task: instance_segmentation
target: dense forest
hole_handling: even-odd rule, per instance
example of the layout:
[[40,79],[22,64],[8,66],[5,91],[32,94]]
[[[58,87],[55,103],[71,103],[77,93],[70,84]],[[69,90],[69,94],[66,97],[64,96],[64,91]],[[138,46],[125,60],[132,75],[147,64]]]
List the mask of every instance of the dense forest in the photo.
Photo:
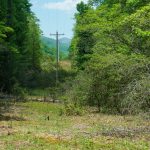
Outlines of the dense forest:
[[1,0],[0,3],[0,78],[1,80],[0,85],[0,89],[5,92],[17,92],[21,87],[26,86],[27,86],[34,77],[40,70],[41,53],[40,48],[40,36],[41,32],[39,28],[38,21],[38,20],[35,16],[31,11],[30,6],[31,8],[31,4],[27,1],[29,0],[5,0],[7,1]]
[[73,82],[69,92],[67,90],[67,97],[72,103],[71,107],[78,107],[88,105],[98,107],[99,111],[113,113],[132,113],[147,112],[150,107],[150,41],[150,4],[149,0],[89,0],[88,4],[81,3],[77,5],[77,12],[75,16],[76,23],[74,29],[74,35],[70,49],[71,53],[72,64],[77,73],[76,79]]
[[[32,88],[45,88],[51,86],[55,84],[54,77],[55,79],[55,64],[54,66],[56,55],[55,57],[56,52],[54,43],[46,43],[46,40],[42,37],[42,32],[39,27],[39,21],[35,15],[31,10],[31,3],[27,0],[0,0],[0,91],[6,93],[16,95],[24,95],[29,94]],[[70,46],[63,44],[63,52],[61,52],[61,58],[67,58],[68,54],[67,49]]]
[[[58,90],[60,98],[64,99],[68,111],[83,110],[82,106],[96,106],[99,111],[114,113],[132,113],[147,112],[150,107],[150,58],[149,60],[150,52],[149,50],[150,46],[150,5],[149,0],[88,0],[90,1],[86,4],[82,2],[77,5],[77,12],[75,16],[76,23],[74,27],[74,36],[71,42],[69,57],[73,69],[66,72],[60,67],[61,76],[59,90]],[[50,88],[49,92],[55,88],[55,50],[49,51],[49,47],[41,40],[48,42],[46,38],[42,37],[42,33],[39,27],[39,21],[31,10],[31,5],[28,0],[0,0],[0,88],[1,92],[10,93],[14,95],[29,94],[31,89],[34,88],[43,89]]]

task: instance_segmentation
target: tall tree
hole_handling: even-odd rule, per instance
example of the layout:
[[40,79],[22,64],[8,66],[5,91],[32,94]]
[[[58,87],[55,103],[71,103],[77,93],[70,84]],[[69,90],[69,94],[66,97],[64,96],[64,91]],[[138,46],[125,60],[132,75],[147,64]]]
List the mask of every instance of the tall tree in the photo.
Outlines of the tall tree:
[[99,109],[104,111],[122,113],[123,111],[135,113],[142,111],[148,110],[150,106],[149,102],[150,84],[150,80],[149,76],[150,72],[149,49],[150,45],[150,31],[149,33],[150,25],[150,2],[146,0],[130,1],[132,0],[104,0],[101,4],[101,0],[90,0],[97,6],[84,11],[83,3],[78,9],[79,11],[76,15],[76,22],[74,32],[75,32],[71,47],[73,56],[76,61],[76,65],[79,69],[83,68],[85,69],[79,72],[71,89],[69,99],[73,100],[76,107],[77,103],[84,105],[97,105]]
[[[1,70],[3,78],[2,78],[0,86],[5,87],[5,91],[9,91],[10,92],[12,90],[13,86],[16,82],[20,82],[21,85],[23,81],[22,79],[25,78],[25,72],[30,72],[28,71],[32,69],[30,68],[35,68],[32,70],[37,70],[40,66],[40,58],[39,60],[40,54],[40,39],[39,41],[40,36],[40,32],[39,27],[37,23],[37,20],[33,14],[30,9],[31,5],[28,0],[0,0],[0,22],[3,22],[3,24],[0,24],[0,36],[1,56],[0,65],[2,69]],[[11,29],[13,29],[13,32],[6,32]],[[32,57],[32,61],[30,61],[31,59]]]

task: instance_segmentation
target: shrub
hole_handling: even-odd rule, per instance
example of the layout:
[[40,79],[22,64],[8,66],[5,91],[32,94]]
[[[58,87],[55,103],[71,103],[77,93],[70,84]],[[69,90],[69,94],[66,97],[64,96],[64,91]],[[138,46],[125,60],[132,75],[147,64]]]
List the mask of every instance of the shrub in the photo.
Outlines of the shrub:
[[75,79],[71,89],[67,91],[67,96],[71,103],[75,105],[68,106],[67,109],[72,110],[72,106],[83,106],[88,105],[93,106],[97,106],[98,110],[103,112],[114,113],[139,113],[140,111],[144,111],[148,110],[150,106],[149,103],[149,97],[150,89],[149,85],[150,80],[148,76],[149,74],[149,62],[147,58],[143,56],[140,56],[136,54],[128,56],[123,54],[113,53],[114,54],[98,55],[93,55],[86,68],[83,72],[82,70]]
[[80,115],[79,116],[83,114],[84,112],[83,107],[79,106],[81,105],[76,105],[73,103],[68,103],[64,105],[64,106],[60,111],[60,115],[64,115],[63,114],[68,116],[72,116],[72,115],[76,116]]
[[17,100],[21,100],[22,101],[26,100],[28,93],[26,89],[22,87],[17,83],[13,86],[13,93],[16,97]]
[[150,78],[149,76],[145,76],[147,77],[144,77],[140,80],[136,81],[136,80],[128,85],[126,88],[127,93],[123,100],[122,101],[121,106],[122,104],[121,108],[123,112],[124,108],[126,108],[126,111],[129,113],[135,113],[133,114],[141,112],[147,113],[149,111],[150,105]]

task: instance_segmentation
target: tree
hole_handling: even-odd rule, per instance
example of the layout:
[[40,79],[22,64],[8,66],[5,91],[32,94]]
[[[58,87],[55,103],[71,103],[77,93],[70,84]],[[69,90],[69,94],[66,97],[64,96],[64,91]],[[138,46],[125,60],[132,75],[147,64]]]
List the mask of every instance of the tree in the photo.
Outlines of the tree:
[[29,72],[33,71],[35,75],[37,70],[40,70],[40,59],[41,55],[40,48],[40,32],[36,17],[33,14],[30,9],[31,5],[28,0],[11,0],[3,1],[5,0],[0,0],[0,23],[0,36],[1,58],[0,62],[1,74],[1,81],[0,88],[4,87],[3,88],[4,90],[8,92],[12,92],[13,87],[17,82],[17,85],[25,85],[23,81],[24,80],[26,80],[26,73],[29,73],[28,76],[31,75]]
[[67,96],[76,104],[77,103],[83,106],[87,105],[98,106],[99,111],[113,113],[135,113],[144,112],[149,109],[149,95],[150,91],[149,86],[150,81],[149,77],[150,71],[149,59],[150,35],[149,31],[150,25],[150,4],[147,0],[143,1],[115,0],[105,0],[102,2],[99,0],[89,1],[90,5],[96,4],[96,6],[85,11],[81,11],[84,7],[81,5],[80,12],[76,16],[76,22],[74,30],[74,37],[72,41],[71,50],[72,56],[76,61],[76,65],[79,69],[78,74],[69,92],[71,96]]
[[[19,78],[21,82],[25,86],[29,87],[32,86],[33,83],[31,82],[35,82],[36,78],[36,74],[38,74],[41,70],[41,62],[42,56],[41,47],[41,43],[40,36],[41,32],[39,28],[38,21],[38,20],[34,15],[30,15],[29,17],[28,15],[28,31],[26,36],[27,36],[25,43],[26,47],[25,46],[24,56],[22,58],[22,63],[20,67],[23,69],[19,71],[21,72],[20,73]],[[22,76],[24,76],[24,77],[22,80]]]

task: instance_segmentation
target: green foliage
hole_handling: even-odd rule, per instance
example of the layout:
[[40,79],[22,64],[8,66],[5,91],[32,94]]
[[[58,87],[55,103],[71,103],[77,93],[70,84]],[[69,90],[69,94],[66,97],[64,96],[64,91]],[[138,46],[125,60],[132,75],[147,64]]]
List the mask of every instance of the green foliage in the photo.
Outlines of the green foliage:
[[28,93],[26,89],[21,87],[18,83],[15,83],[12,90],[13,94],[16,96],[17,100],[21,100],[22,101],[26,100]]
[[41,51],[40,38],[41,31],[40,31],[38,23],[38,19],[33,15],[32,15],[28,17],[28,28],[27,39],[26,44],[27,56],[26,56],[28,60],[28,62],[31,66],[29,67],[32,68],[34,70],[40,70],[41,55],[42,55]]
[[30,9],[31,5],[28,0],[10,0],[8,1],[0,0],[0,78],[1,76],[0,89],[1,89],[6,92],[12,92],[13,87],[17,83],[19,83],[21,87],[22,86],[30,86],[30,81],[34,79],[35,74],[39,72],[41,68],[41,57],[40,36],[41,32],[40,31],[37,18],[33,14]]
[[133,113],[135,114],[140,112],[149,113],[150,103],[149,96],[150,98],[150,80],[149,76],[144,76],[146,77],[142,77],[142,79],[137,81],[135,79],[134,84],[134,85],[130,83],[126,88],[127,93],[125,97],[123,99],[121,105],[122,108],[125,108],[125,110],[123,109],[121,110],[128,112]]
[[78,4],[77,5],[77,10],[80,15],[83,15],[85,12],[86,14],[86,12],[89,8],[89,7],[86,3],[85,5],[83,1],[82,1]]
[[[54,59],[55,61],[56,55],[56,40],[42,36],[41,38],[42,46],[42,51],[43,51],[45,55],[49,55],[53,61]],[[59,40],[59,47],[60,55],[59,53],[60,57],[60,60],[63,60],[67,58],[69,53],[69,50],[68,50],[70,46],[70,39],[66,38],[62,38],[60,39]]]
[[60,115],[75,116],[79,116],[83,115],[84,111],[84,107],[83,109],[80,105],[76,105],[72,103],[65,103],[64,107],[61,109],[60,110]]
[[92,0],[88,2],[90,6],[82,15],[80,12],[76,14],[76,23],[74,31],[74,37],[71,46],[71,56],[74,62],[74,66],[80,70],[84,70],[79,72],[67,95],[70,101],[82,106],[87,105],[97,106],[100,111],[112,113],[119,113],[123,114],[128,113],[136,113],[148,111],[150,107],[149,102],[150,85],[149,73],[150,75],[149,69],[150,63],[149,59],[150,53],[149,54],[150,40],[149,32],[150,24],[150,4],[147,0],[143,1],[125,0],[121,1],[117,0],[112,1],[108,0],[100,1]]
[[131,53],[131,52],[144,54],[148,56],[150,55],[149,51],[150,43],[150,35],[149,30],[150,26],[149,21],[150,23],[150,5],[148,5],[141,8],[141,9],[129,16],[128,16],[117,24],[116,27],[110,32],[112,33],[114,37],[114,41],[115,41],[117,45],[124,45],[124,47],[128,48],[129,52]]
[[[136,112],[148,110],[150,106],[149,103],[149,85],[148,87],[150,81],[148,77],[149,72],[149,68],[146,67],[149,66],[149,60],[143,56],[137,55],[125,56],[127,55],[114,53],[115,54],[108,54],[104,56],[93,55],[87,66],[85,71],[80,73],[76,78],[73,83],[72,88],[66,94],[69,100],[77,105],[82,106],[88,105],[93,106],[97,106],[99,111],[113,113],[117,112],[122,114],[125,113],[136,113]],[[147,83],[144,82],[147,81]]]
[[6,25],[2,22],[0,22],[0,42],[1,42],[3,38],[4,40],[7,36],[6,33],[13,32],[13,29],[9,27],[5,26]]
[[[95,15],[93,10],[88,6],[82,2],[81,3],[80,5],[79,3],[77,7],[81,7],[79,11],[75,16],[77,24],[75,25],[74,32],[74,39],[72,40],[71,47],[71,54],[75,65],[78,66],[79,69],[83,69],[84,67],[84,63],[90,59],[89,54],[91,54],[93,53],[92,48],[93,47],[95,43],[95,39],[94,36],[93,36],[96,31],[95,27],[97,26],[97,22],[96,24],[97,19],[96,15]],[[82,11],[84,12],[79,12]],[[84,10],[85,8],[85,12]]]
[[[136,55],[127,56],[122,54],[109,54],[105,56],[96,56],[92,58],[90,63],[88,67],[88,72],[91,72],[93,77],[94,77],[92,81],[91,88],[91,94],[90,99],[93,100],[93,99],[97,100],[97,103],[99,107],[106,107],[115,111],[116,110],[121,113],[124,108],[122,108],[122,102],[123,104],[125,99],[126,100],[128,96],[128,92],[133,94],[133,97],[130,97],[130,100],[131,106],[126,107],[129,111],[136,111],[137,107],[131,104],[136,103],[135,98],[133,98],[135,93],[136,93],[136,83],[134,82],[140,82],[140,79],[141,81],[143,77],[145,77],[149,74],[149,70],[146,65],[149,65],[149,60],[144,57],[143,57]],[[139,98],[139,100],[142,95],[144,95],[144,87],[142,86],[140,90],[142,91],[138,93]],[[149,108],[149,105],[142,106],[142,102],[140,106],[139,104],[139,108],[144,111],[144,109]],[[143,103],[147,103],[147,99],[142,98]],[[130,85],[130,91],[127,90]],[[133,110],[132,109],[128,107],[134,107]],[[148,95],[145,96],[148,98]],[[149,82],[149,80],[146,81]]]
[[87,105],[87,98],[90,91],[91,78],[89,74],[86,72],[87,73],[83,72],[80,72],[72,82],[72,87],[71,85],[70,90],[67,90],[66,95],[69,101],[71,101],[72,104],[73,102],[75,106],[78,105],[82,106]]

